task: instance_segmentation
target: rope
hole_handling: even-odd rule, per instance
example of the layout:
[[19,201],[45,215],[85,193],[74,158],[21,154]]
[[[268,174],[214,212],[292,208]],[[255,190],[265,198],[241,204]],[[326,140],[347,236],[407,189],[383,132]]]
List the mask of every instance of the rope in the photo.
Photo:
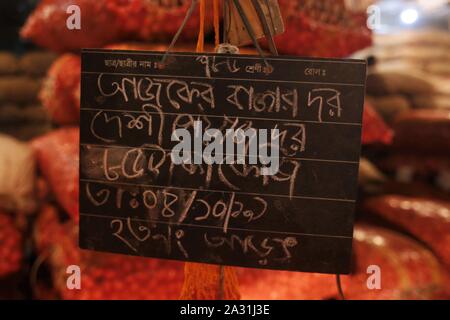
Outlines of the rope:
[[342,300],[346,300],[341,284],[340,274],[336,274],[336,282],[339,295],[341,299]]
[[29,279],[30,285],[34,294],[37,295],[36,289],[37,290],[38,288],[38,276],[39,270],[44,263],[51,255],[53,251],[53,249],[47,249],[37,257],[31,267]]
[[[272,32],[265,17],[264,11],[263,10],[258,0],[252,0],[252,3],[258,16],[262,26],[266,38],[268,42],[269,48],[272,54],[276,56],[278,55],[278,52],[273,37]],[[270,8],[268,1],[266,1],[266,3],[268,10],[270,18],[271,24],[274,29],[275,30]]]
[[168,55],[171,51],[175,45],[181,33],[184,29],[188,21],[191,17],[193,13],[198,2],[198,0],[192,0],[190,8],[189,8],[183,21],[173,38],[162,59],[160,63],[164,65]]
[[265,57],[264,53],[259,44],[252,26],[238,0],[233,0],[233,2],[240,16],[249,35],[252,40],[254,46],[257,50],[261,58],[264,62],[267,67],[271,66],[270,65]]
[[204,34],[205,22],[206,4],[205,0],[200,0],[200,24],[197,44],[196,51],[199,52],[203,52],[204,50]]
[[220,16],[219,7],[219,0],[213,0],[214,19],[214,23],[215,41],[215,47],[217,47],[220,43]]

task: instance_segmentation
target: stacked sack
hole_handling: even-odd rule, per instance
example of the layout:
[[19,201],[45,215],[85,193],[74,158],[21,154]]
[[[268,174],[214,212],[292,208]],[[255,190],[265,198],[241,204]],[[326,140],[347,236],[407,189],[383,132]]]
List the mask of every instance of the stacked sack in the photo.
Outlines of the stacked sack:
[[[353,254],[353,274],[341,277],[343,293],[346,299],[369,300],[438,299],[450,299],[450,279],[445,269],[431,252],[419,243],[401,234],[384,228],[376,227],[365,224],[357,224],[354,231]],[[336,276],[311,273],[300,273],[246,269],[239,269],[239,276],[242,299],[340,299],[336,283]],[[372,272],[371,266],[377,267],[380,272],[379,285],[375,280],[368,285],[368,279]]]
[[2,258],[0,262],[0,279],[13,273],[18,271],[21,265],[22,251],[22,236],[21,234],[15,225],[13,219],[7,214],[3,212],[0,212],[0,250]]
[[[40,98],[54,122],[60,125],[59,129],[35,139],[31,144],[37,159],[40,174],[46,182],[46,204],[41,209],[34,228],[34,240],[38,254],[49,270],[57,295],[65,299],[138,299],[167,299],[184,298],[214,298],[205,282],[203,288],[190,286],[190,281],[197,282],[205,275],[212,275],[211,271],[186,264],[186,281],[183,287],[183,264],[167,261],[84,251],[77,247],[79,156],[80,61],[79,52],[80,47],[102,47],[126,49],[165,50],[166,45],[150,44],[145,45],[113,44],[121,41],[146,40],[169,41],[184,15],[190,1],[103,0],[99,1],[76,0],[69,3],[79,5],[84,14],[82,30],[73,32],[65,28],[66,10],[69,0],[48,0],[41,3],[23,28],[22,35],[40,45],[62,53],[49,70],[40,94]],[[342,278],[344,291],[348,298],[359,299],[448,298],[448,286],[447,271],[435,256],[419,242],[403,235],[386,229],[362,224],[355,229],[354,256],[355,274]],[[359,13],[344,11],[342,1],[304,1],[279,1],[286,18],[287,33],[276,39],[280,53],[333,57],[345,56],[370,44],[370,34],[365,27],[365,17]],[[248,269],[238,269],[239,293],[233,274],[228,278],[230,298],[290,299],[317,299],[338,298],[334,276]],[[365,150],[374,146],[387,148],[393,141],[392,131],[368,102],[365,107],[362,139]],[[82,290],[68,290],[66,284],[67,276],[66,269],[68,265],[79,265],[82,272]],[[386,177],[365,159],[361,166],[361,184],[374,180],[384,183]],[[379,265],[382,271],[382,289],[373,291],[366,287],[368,265]],[[198,29],[198,16],[191,19],[183,38],[194,43]],[[192,46],[182,46],[184,50],[193,50]],[[318,18],[320,11],[328,12]],[[56,28],[54,24],[61,24],[62,28]]]
[[0,251],[0,298],[17,298],[22,296],[23,292],[19,288],[19,283],[23,280],[21,276],[25,270],[27,254],[29,248],[26,245],[25,237],[28,227],[28,222],[32,214],[36,209],[38,204],[37,183],[35,173],[35,165],[33,153],[30,146],[11,137],[6,135],[0,134]]
[[[40,255],[44,257],[50,269],[54,287],[59,297],[63,299],[80,299],[85,300],[108,299],[118,300],[139,299],[145,300],[166,299],[175,299],[179,297],[183,280],[183,268],[182,263],[165,260],[150,259],[87,251],[78,249],[78,228],[74,221],[61,222],[60,213],[53,205],[45,205],[41,210],[34,231],[34,239]],[[68,278],[67,270],[69,266],[80,266],[81,282],[81,290],[72,290],[67,286]]]
[[23,237],[22,232],[18,229],[16,224],[11,215],[0,211],[0,253],[1,257],[0,264],[0,299],[15,299],[23,297],[22,293],[18,290],[17,286],[20,281],[18,276],[22,268],[23,254]]
[[449,248],[450,240],[450,202],[423,196],[419,197],[415,197],[400,195],[384,195],[368,199],[365,203],[367,210],[383,218],[392,224],[427,244],[444,265],[450,270],[450,252]]
[[[65,52],[69,51],[78,52],[81,48],[100,47],[113,43],[124,41],[170,41],[180,25],[190,5],[191,0],[101,0],[97,1],[85,0],[47,0],[41,2],[36,9],[28,19],[21,32],[24,38],[32,41],[38,45],[57,52]],[[79,7],[82,14],[82,25],[80,30],[72,31],[65,26],[68,17],[67,8],[74,5]],[[188,40],[194,39],[198,31],[199,25],[199,10],[196,10],[181,35],[181,39]],[[213,25],[209,22],[212,16],[208,14],[208,28]],[[207,1],[209,6],[212,1]]]
[[[182,264],[177,262],[92,252],[79,249],[77,238],[79,213],[78,209],[79,145],[79,127],[64,127],[35,139],[32,144],[41,174],[48,184],[49,195],[47,197],[48,204],[43,206],[38,215],[34,228],[34,240],[38,255],[44,259],[51,273],[52,283],[58,295],[64,299],[175,299],[179,297],[183,278],[183,271]],[[82,277],[82,290],[69,290],[66,284],[67,278],[66,268],[71,265],[80,266]]]
[[392,146],[388,155],[379,160],[379,166],[384,169],[387,173],[392,174],[398,182],[407,184],[416,183],[425,183],[433,186],[445,193],[450,192],[450,110],[428,109],[418,109],[404,112],[397,116],[393,124],[395,135]]
[[51,127],[51,122],[46,111],[39,101],[38,96],[42,81],[48,68],[55,58],[54,54],[43,51],[34,51],[19,55],[3,50],[0,54],[0,257],[0,298],[6,299],[23,297],[26,291],[26,285],[28,281],[25,277],[30,250],[28,239],[29,224],[38,205],[37,181],[35,171],[35,161],[32,149],[25,141],[49,131]]
[[448,155],[450,131],[450,70],[448,66],[450,62],[450,37],[448,32],[436,30],[426,30],[422,31],[406,31],[390,35],[377,35],[374,39],[374,47],[362,52],[363,57],[369,55],[374,57],[375,64],[370,68],[367,80],[367,87],[368,101],[392,128],[394,132],[392,147],[381,157],[376,160],[376,164],[396,181],[408,187],[415,185],[425,185],[434,188],[430,193],[448,193],[450,189],[450,156]]
[[369,70],[367,81],[367,88],[368,100],[395,132],[394,142],[386,157],[382,157],[377,161],[377,165],[398,182],[411,187],[414,183],[430,185],[446,193],[450,191],[450,158],[448,154],[448,149],[450,118],[450,47],[450,37],[448,32],[436,30],[424,30],[422,31],[404,31],[396,34],[386,35],[378,35],[374,37],[374,47],[364,51],[362,55],[370,55],[374,57],[375,63]]
[[344,0],[278,0],[284,20],[286,32],[274,38],[278,49],[281,54],[317,57],[346,57],[354,52],[370,46],[372,43],[371,31],[367,28],[366,23],[367,16],[364,8],[361,10],[355,10]]
[[[85,27],[74,32],[64,27],[54,28],[51,24],[58,23],[65,26],[67,1],[61,0],[44,1],[30,17],[22,30],[22,35],[40,45],[64,53],[51,67],[45,80],[40,94],[41,100],[55,122],[64,125],[78,124],[79,120],[80,61],[79,50],[84,47],[104,47],[114,49],[134,49],[164,51],[176,31],[191,1],[132,0],[96,1],[94,4],[87,0],[70,1],[71,4],[78,5],[83,13],[83,22]],[[286,24],[286,32],[275,38],[278,50],[282,54],[300,55],[318,57],[344,57],[371,44],[371,34],[365,23],[366,15],[363,11],[353,12],[346,5],[344,0],[331,0],[311,1],[307,0],[291,1],[280,0],[279,4]],[[181,40],[189,41],[193,44],[197,36],[199,19],[197,9],[181,35]],[[206,9],[205,33],[209,32],[213,24],[211,14],[213,1],[205,1],[208,5]],[[139,40],[162,42],[166,44],[118,44],[122,41],[132,41]],[[192,45],[183,44],[176,47],[176,51],[195,50]],[[114,24],[102,22],[108,20],[122,22]],[[256,53],[250,50],[240,50],[244,53]]]
[[19,57],[9,52],[0,52],[0,132],[11,135],[21,140],[27,140],[50,130],[50,123],[48,115],[38,100],[38,93],[41,87],[42,79],[45,75],[46,71],[55,58],[54,54],[42,51],[26,53]]
[[449,258],[450,238],[450,145],[450,82],[448,65],[449,59],[450,37],[447,32],[433,31],[425,31],[403,32],[399,34],[378,36],[374,40],[376,46],[367,51],[375,57],[375,64],[369,71],[367,82],[367,90],[370,102],[392,128],[393,134],[392,145],[375,151],[371,150],[370,159],[384,176],[385,182],[376,192],[368,192],[361,201],[360,208],[365,220],[400,232],[415,240],[421,246],[430,252],[429,261],[438,266],[448,275],[450,268]]
[[394,120],[396,115],[406,110],[415,109],[441,109],[446,110],[450,109],[450,37],[447,31],[431,30],[411,31],[388,35],[379,35],[374,38],[374,46],[369,53],[375,57],[376,64],[370,72],[367,82],[367,91],[371,98],[372,102],[379,112],[390,122]]
[[[33,238],[37,255],[32,274],[33,290],[36,298],[59,297],[65,299],[175,299],[179,297],[184,276],[182,263],[84,251],[78,248],[78,217],[79,119],[80,49],[84,47],[102,47],[124,40],[159,40],[169,42],[182,20],[191,1],[102,0],[98,1],[79,0],[75,1],[50,0],[42,1],[31,15],[22,30],[22,36],[41,46],[63,54],[50,67],[39,94],[47,113],[59,128],[32,140],[30,144],[36,157],[39,174],[45,182],[39,188],[45,203],[39,211],[34,227]],[[82,29],[73,31],[66,28],[67,10],[68,5],[78,5],[82,13]],[[72,264],[81,267],[81,290],[69,290],[66,283],[68,276],[66,268]],[[198,31],[198,12],[196,12],[180,38],[194,40]],[[112,47],[123,49],[130,48],[143,49],[142,45],[116,45]],[[166,46],[153,45],[145,49],[150,50],[164,50]],[[50,279],[45,279],[46,271],[50,274]]]
[[[187,0],[103,0],[94,2],[87,0],[48,0],[42,2],[28,20],[22,30],[22,36],[43,47],[59,52],[76,51],[84,47],[99,47],[123,41],[169,41],[176,32],[191,2]],[[344,57],[371,44],[371,32],[366,26],[366,15],[365,10],[354,11],[347,5],[345,0],[280,0],[279,4],[286,24],[286,32],[275,39],[280,53],[322,57]],[[66,27],[67,14],[66,10],[69,5],[77,5],[83,14],[83,27],[74,33]],[[181,38],[188,41],[195,38],[199,25],[198,12],[196,12],[187,24]],[[206,33],[211,29],[212,14],[207,14]],[[208,6],[214,1],[206,1]],[[207,13],[213,12],[207,8]]]

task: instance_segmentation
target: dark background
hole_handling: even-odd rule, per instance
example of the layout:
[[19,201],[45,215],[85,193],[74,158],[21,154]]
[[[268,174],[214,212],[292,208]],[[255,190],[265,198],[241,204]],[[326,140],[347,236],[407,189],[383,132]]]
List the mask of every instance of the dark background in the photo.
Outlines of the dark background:
[[29,13],[31,12],[38,2],[38,0],[0,0],[0,27],[1,31],[0,36],[0,50],[6,50],[13,51],[20,54],[29,49],[34,48],[30,43],[24,42],[19,38],[19,34],[20,28],[24,23]]

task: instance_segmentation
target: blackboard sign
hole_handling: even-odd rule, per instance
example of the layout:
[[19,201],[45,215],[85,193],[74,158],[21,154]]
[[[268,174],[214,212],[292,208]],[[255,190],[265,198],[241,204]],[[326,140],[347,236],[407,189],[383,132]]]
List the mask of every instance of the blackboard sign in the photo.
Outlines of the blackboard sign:
[[[359,159],[366,65],[364,61],[273,57],[263,61],[259,56],[179,53],[173,54],[162,64],[163,53],[157,52],[94,50],[88,49],[82,54],[80,168],[80,248],[133,255],[248,267],[342,274],[349,273]],[[228,139],[230,131],[239,129],[254,133],[262,140],[261,132],[269,133],[265,151],[277,142],[277,147],[270,150],[279,157],[276,171],[265,170],[275,162],[250,161],[254,151],[262,155],[263,143],[251,148],[252,136],[242,139],[244,155],[239,153],[237,136]],[[179,163],[174,160],[174,151],[182,140],[178,128],[191,134],[189,156]],[[210,152],[216,161],[212,162],[204,155],[218,137],[223,150]],[[237,150],[231,161],[227,158],[232,150]],[[224,148],[230,140],[231,149]]]

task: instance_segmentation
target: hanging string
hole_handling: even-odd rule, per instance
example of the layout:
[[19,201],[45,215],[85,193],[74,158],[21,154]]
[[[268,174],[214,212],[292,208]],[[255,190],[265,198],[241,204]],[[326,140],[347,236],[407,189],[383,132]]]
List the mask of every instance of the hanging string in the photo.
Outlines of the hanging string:
[[38,274],[41,267],[45,262],[53,253],[54,249],[47,249],[36,258],[31,267],[30,272],[29,282],[31,287],[34,294],[38,294],[37,289],[38,291]]
[[[252,0],[253,7],[254,7],[263,28],[264,33],[268,43],[271,53],[277,57],[278,53],[273,37],[272,32],[259,1],[257,0]],[[269,19],[269,21],[270,19],[273,30],[275,31],[272,15],[270,8],[270,4],[266,0],[267,9],[268,7]]]
[[341,284],[340,274],[336,274],[336,282],[338,290],[339,295],[341,299],[342,300],[346,300],[345,298]]
[[249,35],[252,40],[254,46],[257,50],[261,58],[264,62],[267,67],[270,67],[270,65],[265,57],[264,53],[259,44],[252,26],[241,5],[238,0],[232,0],[240,16]]
[[206,0],[200,0],[200,27],[199,25],[200,30],[199,31],[197,44],[196,51],[199,52],[203,52],[204,50],[204,30],[205,26],[206,6]]
[[164,65],[168,55],[171,51],[175,45],[178,39],[195,10],[198,0],[192,0],[191,5],[188,10],[182,22],[182,23],[174,36],[161,61],[161,64]]
[[219,0],[213,0],[214,19],[214,23],[215,41],[215,47],[218,47],[220,43],[220,18],[219,16],[220,14],[219,9],[220,11],[219,4]]
[[229,30],[230,12],[229,8],[230,5],[229,0],[223,0],[223,40],[222,38],[223,43],[228,43],[229,41],[228,36]]

